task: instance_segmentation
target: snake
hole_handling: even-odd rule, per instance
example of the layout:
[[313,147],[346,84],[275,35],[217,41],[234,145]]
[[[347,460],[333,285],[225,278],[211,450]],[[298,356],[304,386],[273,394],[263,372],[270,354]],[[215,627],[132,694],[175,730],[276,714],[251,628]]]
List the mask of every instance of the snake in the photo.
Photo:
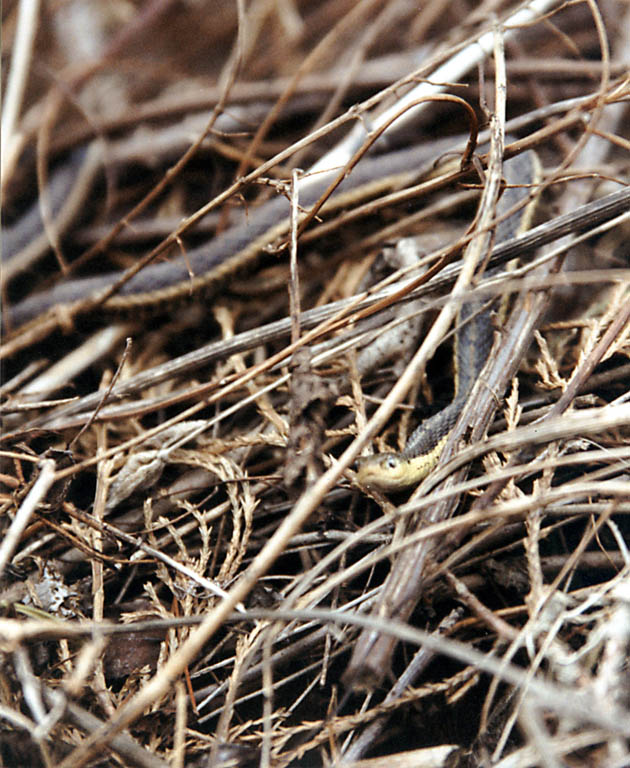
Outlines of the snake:
[[[122,285],[116,294],[109,297],[102,305],[104,312],[134,316],[140,310],[159,309],[189,299],[192,294],[215,290],[230,277],[251,264],[266,250],[290,232],[290,203],[281,195],[237,216],[234,225],[217,235],[209,242],[188,250],[185,256],[149,265]],[[460,138],[446,138],[365,158],[344,179],[321,210],[327,214],[392,191],[406,188],[417,179],[444,171],[443,167],[433,168],[436,158],[459,146]],[[63,281],[44,291],[30,295],[12,307],[5,307],[3,318],[7,327],[14,329],[30,323],[36,324],[46,312],[63,307],[78,307],[88,299],[95,298],[125,277],[124,270],[87,277],[80,277]],[[299,196],[300,208],[307,208],[315,203],[330,183],[330,174],[316,174]],[[457,161],[451,159],[451,164],[456,167]],[[10,259],[11,253],[5,253],[5,258]]]
[[[357,479],[360,485],[388,493],[397,492],[419,484],[434,468],[488,358],[493,342],[492,307],[480,300],[471,300],[463,303],[458,312],[454,349],[454,395],[451,403],[437,413],[421,422],[413,432],[401,452],[387,452],[361,457],[357,460]],[[538,194],[532,194],[528,202],[510,215],[506,213],[517,208],[537,185],[541,177],[541,167],[537,154],[530,149],[504,163],[503,174],[506,186],[496,208],[498,222],[495,233],[495,243],[500,244],[530,229],[538,198]],[[495,270],[488,270],[486,275],[494,274]]]

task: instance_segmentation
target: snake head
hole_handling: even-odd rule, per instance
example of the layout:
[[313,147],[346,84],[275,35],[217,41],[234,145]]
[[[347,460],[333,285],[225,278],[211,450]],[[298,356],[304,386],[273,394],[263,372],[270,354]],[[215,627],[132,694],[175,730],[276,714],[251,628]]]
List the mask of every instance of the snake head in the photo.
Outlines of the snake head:
[[410,484],[407,477],[408,469],[408,462],[401,454],[391,453],[383,453],[374,455],[357,458],[357,477],[360,484],[366,487],[388,492],[392,492],[402,490]]

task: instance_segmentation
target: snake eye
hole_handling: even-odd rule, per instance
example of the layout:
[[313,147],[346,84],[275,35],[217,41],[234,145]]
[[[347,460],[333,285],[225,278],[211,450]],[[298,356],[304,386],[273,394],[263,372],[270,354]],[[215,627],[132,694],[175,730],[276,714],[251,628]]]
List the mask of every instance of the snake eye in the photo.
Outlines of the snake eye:
[[392,470],[396,468],[397,464],[397,461],[395,456],[389,455],[386,460],[386,464],[387,468]]

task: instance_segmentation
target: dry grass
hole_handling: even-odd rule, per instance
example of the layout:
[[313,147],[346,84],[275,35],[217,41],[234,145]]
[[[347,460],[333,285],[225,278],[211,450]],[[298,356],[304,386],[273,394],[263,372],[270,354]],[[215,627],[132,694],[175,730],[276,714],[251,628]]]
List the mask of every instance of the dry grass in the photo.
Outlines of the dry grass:
[[[544,4],[546,15],[492,32],[493,10],[502,21],[517,9],[507,4],[253,0],[249,2],[94,2],[4,6],[3,196],[6,243],[38,197],[45,223],[5,258],[0,521],[0,753],[5,765],[106,766],[623,766],[630,760],[628,665],[630,642],[629,464],[630,292],[628,203],[602,231],[582,217],[583,205],[627,186],[630,172],[630,11],[623,1]],[[279,193],[293,201],[293,224],[278,241],[206,293],[149,312],[110,313],[103,293],[51,311],[26,327],[13,327],[7,308],[78,275],[96,275],[177,258]],[[482,380],[438,468],[413,492],[387,498],[358,487],[351,466],[360,453],[401,447],[420,418],[449,400],[453,326],[460,301],[474,291],[511,298]],[[514,152],[535,146],[544,168],[536,220],[553,232],[520,269],[484,281],[478,268],[493,246],[484,228],[495,212],[489,186],[501,178],[500,158],[479,144],[473,171],[461,171],[450,155],[435,169],[445,137],[469,133],[470,116],[457,100],[426,100],[427,80],[469,104],[481,129],[508,130]],[[325,210],[306,225],[300,217],[301,177],[292,169],[353,166],[386,125],[386,148],[417,143],[432,147],[410,190]],[[384,266],[380,254],[413,235],[430,273]],[[35,192],[69,166],[75,192]],[[560,216],[578,211],[575,233],[560,239],[552,230]],[[394,337],[382,335],[388,322],[399,328],[400,309],[417,319]],[[475,218],[480,171],[489,189]],[[487,56],[471,42],[490,30]]]

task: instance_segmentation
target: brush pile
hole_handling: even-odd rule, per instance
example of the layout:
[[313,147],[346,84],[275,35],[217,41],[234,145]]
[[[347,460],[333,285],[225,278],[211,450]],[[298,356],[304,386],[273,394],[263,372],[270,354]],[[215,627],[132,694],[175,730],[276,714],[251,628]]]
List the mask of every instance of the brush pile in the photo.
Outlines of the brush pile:
[[[630,762],[630,75],[630,7],[620,0],[508,3],[384,0],[190,0],[14,2],[3,5],[2,215],[3,223],[0,508],[0,760],[4,765],[188,767],[315,766],[623,766]],[[418,487],[388,495],[361,486],[354,470],[359,456],[401,449],[417,424],[452,400],[458,308],[471,294],[491,304],[495,339],[487,364],[434,471]],[[513,239],[510,252],[495,247],[495,206],[502,193],[502,161],[531,149],[540,158],[540,178],[522,182],[535,209],[531,240]],[[264,211],[285,204],[282,219],[253,232]],[[420,158],[398,168],[392,158],[414,146]],[[158,283],[179,262],[180,278],[166,286]],[[358,181],[369,167],[375,184]]]

